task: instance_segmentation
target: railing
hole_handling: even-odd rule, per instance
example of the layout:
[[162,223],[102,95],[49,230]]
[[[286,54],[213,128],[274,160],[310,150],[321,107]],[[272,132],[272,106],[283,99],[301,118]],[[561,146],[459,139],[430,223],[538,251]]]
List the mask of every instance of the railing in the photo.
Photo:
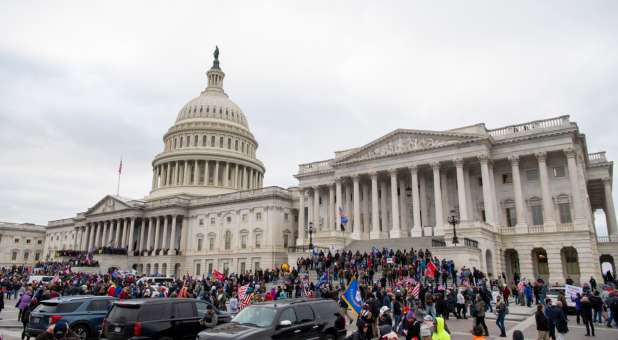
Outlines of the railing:
[[618,235],[611,235],[609,236],[597,236],[597,241],[600,243],[611,243],[618,242]]
[[71,224],[74,222],[73,218],[69,218],[65,219],[62,219],[50,221],[48,222],[48,226],[58,226],[62,225]]
[[446,242],[443,240],[436,239],[432,239],[432,247],[446,247]]
[[497,138],[509,136],[517,134],[522,134],[527,133],[531,131],[541,129],[545,129],[570,126],[570,124],[568,115],[542,120],[534,121],[522,124],[508,126],[488,131],[491,137]]
[[528,226],[528,233],[540,233],[544,232],[544,226],[540,225],[534,225],[532,226]]
[[299,166],[299,174],[303,174],[320,171],[333,169],[332,168],[330,164],[331,160],[328,160],[324,161],[320,161],[311,163],[301,164]]
[[[295,253],[307,253],[311,248],[307,245],[302,245],[298,246],[294,246],[288,247],[288,252]],[[314,246],[314,250],[315,248],[319,253],[319,251],[328,252],[330,249],[326,247],[320,247]]]
[[501,227],[500,230],[501,233],[504,234],[513,234],[517,231],[515,231],[515,227]]
[[599,152],[588,154],[588,159],[590,163],[603,163],[607,162],[606,153],[605,151],[601,151],[603,152]]
[[467,247],[474,248],[478,248],[478,241],[467,238],[464,238],[464,245]]
[[567,232],[574,231],[574,225],[571,223],[567,223],[569,224],[558,224],[557,227],[557,231],[560,232]]
[[239,200],[252,198],[256,197],[271,196],[278,194],[283,195],[290,195],[288,191],[282,188],[274,186],[256,189],[252,189],[231,193],[205,197],[197,199],[193,199],[192,202],[193,205],[198,204],[213,203],[232,200]]

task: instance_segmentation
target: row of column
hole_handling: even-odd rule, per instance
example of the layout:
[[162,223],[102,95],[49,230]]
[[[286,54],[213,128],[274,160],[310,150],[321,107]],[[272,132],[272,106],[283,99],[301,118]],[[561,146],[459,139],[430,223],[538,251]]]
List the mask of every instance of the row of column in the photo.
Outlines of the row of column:
[[[84,226],[76,229],[75,249],[86,251],[92,251],[102,247],[126,248],[129,254],[135,251],[141,252],[146,251],[166,250],[179,251],[185,242],[183,233],[185,220],[183,216],[173,215],[166,215],[162,216],[158,216],[139,218],[134,217],[92,222],[88,223]],[[153,251],[151,255],[156,254]]]
[[182,161],[172,161],[156,165],[153,169],[152,190],[164,187],[175,186],[201,185],[205,186],[226,187],[238,189],[252,189],[261,188],[263,184],[263,173],[254,168],[234,163],[221,161],[197,160],[184,160]]
[[[485,222],[492,225],[500,225],[498,201],[497,203],[493,163],[486,154],[476,158],[480,165]],[[441,172],[441,162],[429,163],[433,173],[433,190],[435,221],[434,235],[440,236],[444,234],[444,227],[447,222],[445,218],[448,212],[444,211],[443,195],[447,193],[442,182],[446,180],[445,172]],[[371,205],[362,210],[371,214],[369,237],[373,239],[384,238],[385,234],[380,228],[380,211],[385,211],[386,183],[382,182],[382,202],[379,202],[378,185],[378,173],[372,172],[368,174],[371,181]],[[574,220],[585,218],[582,185],[579,180],[576,154],[574,150],[569,149],[564,151],[566,155],[574,216]],[[470,183],[465,179],[469,177],[464,169],[464,159],[458,158],[453,160],[456,170],[457,197],[460,222],[471,221],[471,209]],[[410,175],[412,207],[412,228],[409,235],[414,237],[423,235],[422,226],[427,222],[422,222],[421,201],[421,190],[428,189],[419,183],[419,165],[409,166]],[[556,225],[545,151],[534,155],[538,159],[540,187],[541,186],[545,226]],[[404,190],[397,180],[400,169],[392,169],[387,172],[390,180],[391,206],[391,223],[390,238],[404,237],[408,231],[402,231],[400,223],[400,200],[398,189]],[[335,231],[341,223],[341,215],[338,210],[343,209],[342,190],[342,178],[336,178],[334,184],[325,185],[329,191],[327,231],[333,226]],[[297,242],[304,242],[305,226],[304,205],[305,193],[309,190],[313,190],[313,199],[309,194],[309,217],[311,222],[320,221],[319,201],[321,186],[300,189],[300,208],[298,231],[299,238]],[[512,181],[518,225],[526,225],[526,211],[519,168],[519,156],[513,156],[509,158],[512,170]],[[353,215],[352,238],[361,239],[361,223],[360,174],[351,175]],[[386,219],[382,213],[383,226]],[[364,198],[370,193],[364,193]],[[607,196],[611,201],[611,194]]]
[[610,240],[614,241],[618,241],[618,227],[615,210],[612,193],[612,180],[609,176],[603,179],[605,200],[605,205],[604,212],[605,212],[608,234],[610,236]]

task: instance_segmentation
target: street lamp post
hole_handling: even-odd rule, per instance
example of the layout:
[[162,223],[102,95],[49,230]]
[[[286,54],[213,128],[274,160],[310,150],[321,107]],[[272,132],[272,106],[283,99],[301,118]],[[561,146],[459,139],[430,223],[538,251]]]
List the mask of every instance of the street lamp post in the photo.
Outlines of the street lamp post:
[[309,247],[311,251],[313,248],[312,236],[313,230],[313,222],[309,222],[308,230],[309,234]]
[[456,225],[460,223],[459,222],[458,216],[457,216],[455,211],[453,210],[448,218],[448,223],[452,225],[453,227],[453,237],[452,242],[455,246],[456,245],[459,243],[456,232]]

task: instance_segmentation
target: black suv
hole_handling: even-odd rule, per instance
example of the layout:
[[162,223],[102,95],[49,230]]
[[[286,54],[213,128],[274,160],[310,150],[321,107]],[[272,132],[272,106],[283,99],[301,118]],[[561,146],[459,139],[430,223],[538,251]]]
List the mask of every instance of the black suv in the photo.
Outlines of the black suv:
[[[163,299],[152,298],[150,299],[122,300],[115,303],[112,307],[103,323],[101,339],[117,340],[140,339],[175,339],[195,339],[197,333],[204,329],[200,322],[207,310],[209,303],[201,300],[192,299],[170,298]],[[230,315],[226,312],[215,309],[218,316],[218,323],[230,322]]]
[[307,339],[339,339],[344,337],[346,333],[345,327],[339,329],[336,325],[337,315],[340,310],[336,301],[324,299],[289,299],[266,302],[250,305],[237,314],[231,322],[198,333],[198,340],[219,340],[228,339],[241,340],[282,339],[288,340]]

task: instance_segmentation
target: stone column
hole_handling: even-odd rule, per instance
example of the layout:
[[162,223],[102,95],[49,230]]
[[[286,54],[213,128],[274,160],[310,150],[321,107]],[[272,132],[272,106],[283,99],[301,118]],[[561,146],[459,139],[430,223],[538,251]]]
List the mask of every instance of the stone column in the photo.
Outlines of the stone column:
[[387,184],[388,184],[386,180],[381,180],[383,181],[379,181],[380,187],[380,212],[381,226],[380,230],[382,239],[386,237],[388,230],[388,212],[387,214],[388,208],[388,193]]
[[91,250],[95,248],[96,239],[95,241],[96,230],[98,227],[98,226],[97,222],[91,222],[90,225],[90,232],[88,246],[86,250],[90,252]]
[[370,239],[377,239],[381,238],[380,232],[379,221],[379,213],[378,180],[378,174],[375,172],[370,173],[371,181],[371,226]]
[[254,170],[251,168],[250,167],[248,174],[248,187],[249,189],[253,189],[254,187],[254,176],[253,178]]
[[223,180],[223,185],[226,187],[230,186],[229,185],[229,162],[226,162],[225,164]]
[[213,180],[213,185],[215,186],[219,186],[219,161],[215,161],[215,166]]
[[248,168],[245,166],[243,170],[243,189],[248,189]]
[[141,252],[142,251],[144,250],[146,228],[147,220],[149,219],[145,218],[142,218],[140,229],[140,236],[139,241],[137,246],[137,250]]
[[129,246],[127,244],[128,227],[130,226],[128,226],[130,219],[125,219],[127,218],[123,219],[123,224],[122,235],[119,247],[125,247]]
[[538,162],[539,168],[539,175],[541,187],[542,194],[543,208],[544,227],[547,228],[545,231],[551,231],[551,228],[555,227],[554,209],[550,186],[549,179],[546,162],[546,152],[541,152],[536,154]]
[[186,216],[182,216],[181,226],[180,239],[180,245],[179,243],[180,252],[185,253],[187,247],[186,246],[186,240],[188,228],[188,217]]
[[299,205],[298,220],[298,224],[297,228],[298,236],[296,243],[296,246],[300,246],[304,244],[305,216],[305,189],[299,187]]
[[148,224],[146,234],[146,241],[145,250],[149,251],[151,247],[151,242],[153,231],[154,217],[152,217],[148,219]]
[[118,220],[117,219],[115,223],[116,227],[116,230],[115,239],[113,240],[116,247],[120,247],[122,246],[121,233],[120,234],[121,228],[125,227],[124,226],[124,220],[122,219]]
[[193,171],[193,180],[192,184],[194,185],[198,185],[199,183],[199,162],[198,160],[194,160],[193,162],[194,166]]
[[237,164],[235,164],[234,169],[234,180],[233,187],[238,189],[239,187],[239,165]]
[[203,162],[205,163],[204,172],[204,185],[207,186],[209,185],[209,162],[210,161],[206,160]]
[[352,238],[357,240],[361,238],[361,232],[360,227],[361,229],[360,205],[360,193],[359,182],[360,178],[357,174],[352,176],[353,184],[353,231]]
[[104,222],[106,223],[105,224],[104,233],[102,239],[101,246],[104,247],[108,245],[108,244],[111,240],[111,233],[112,221],[108,220]]
[[564,151],[567,158],[569,180],[571,188],[571,200],[572,210],[574,213],[573,220],[574,224],[583,225],[587,229],[585,218],[583,197],[581,192],[579,189],[579,174],[576,161],[576,153],[574,149],[568,149]]
[[163,217],[163,230],[161,240],[161,249],[169,249],[169,244],[167,236],[168,224],[168,217],[169,216],[165,215]]
[[320,213],[319,196],[320,198],[319,192],[319,188],[320,187],[317,186],[313,187],[314,198],[313,201],[314,206],[313,209],[314,218],[313,216],[314,224],[314,231],[317,232],[317,231],[322,229],[320,225]]
[[190,170],[189,161],[187,160],[184,161],[183,172],[183,185],[189,185],[190,183]]
[[362,223],[362,231],[361,231],[363,239],[369,239],[370,217],[370,186],[368,183],[361,183],[360,186],[363,198],[361,207]]
[[128,241],[128,252],[130,255],[133,251],[134,235],[134,229],[136,217],[132,217],[130,220],[129,238]]
[[337,230],[336,225],[335,227],[336,220],[335,215],[336,217],[335,200],[335,189],[333,184],[329,184],[328,186],[329,192],[329,202],[328,223],[326,228],[324,229],[329,230]]
[[171,230],[170,241],[170,250],[171,254],[175,255],[175,249],[177,249],[176,244],[176,226],[177,222],[176,219],[176,215],[173,215],[172,218]]
[[608,234],[611,240],[618,241],[618,227],[612,193],[612,180],[609,176],[603,179],[605,200],[605,212],[607,223]]
[[392,221],[392,228],[390,232],[390,238],[401,238],[401,233],[399,221],[398,191],[397,168],[389,170],[391,185],[391,203],[392,215],[391,213]]
[[519,156],[513,155],[515,156],[508,157],[511,163],[512,171],[512,179],[514,195],[516,210],[517,227],[521,228],[525,228],[527,225],[526,216],[526,212],[523,195],[521,182],[521,178],[519,168]]
[[160,216],[157,216],[156,219],[155,229],[154,238],[154,249],[155,251],[160,248],[159,240],[160,234],[160,227],[161,225],[160,218],[161,220]]
[[78,245],[78,240],[80,236],[80,234],[79,234],[81,226],[77,226],[79,227],[74,227],[74,233],[75,233],[72,249],[75,250],[79,250]]
[[165,185],[167,186],[171,185],[172,174],[171,173],[171,162],[167,162],[166,165],[166,176]]
[[153,166],[153,175],[151,188],[152,190],[156,189],[156,184],[157,172],[157,167],[155,166]]
[[469,221],[466,195],[465,188],[464,173],[463,169],[464,161],[462,158],[456,158],[455,161],[456,168],[457,186],[458,197],[459,211],[460,221],[465,222]]
[[335,229],[336,231],[340,231],[342,222],[341,221],[341,215],[340,211],[343,210],[343,200],[342,193],[341,178],[336,178],[335,181],[336,200],[335,211],[336,220],[335,223]]
[[418,168],[417,164],[410,167],[411,177],[412,202],[413,218],[413,226],[410,235],[413,237],[422,237],[421,212],[419,191]]
[[501,225],[500,212],[498,209],[498,206],[495,185],[495,180],[494,173],[493,160],[488,162],[490,190],[491,198],[490,202],[492,205],[492,210],[494,218],[494,221],[496,225]]
[[440,183],[440,166],[439,162],[432,163],[433,175],[434,197],[435,214],[435,218],[436,224],[434,230],[434,235],[439,236],[444,236],[444,218],[442,200],[442,195]]
[[485,154],[479,157],[481,165],[482,186],[483,194],[483,199],[485,214],[486,223],[493,225],[494,223],[493,209],[490,201],[492,196],[491,193],[491,189],[488,164],[489,159]]

